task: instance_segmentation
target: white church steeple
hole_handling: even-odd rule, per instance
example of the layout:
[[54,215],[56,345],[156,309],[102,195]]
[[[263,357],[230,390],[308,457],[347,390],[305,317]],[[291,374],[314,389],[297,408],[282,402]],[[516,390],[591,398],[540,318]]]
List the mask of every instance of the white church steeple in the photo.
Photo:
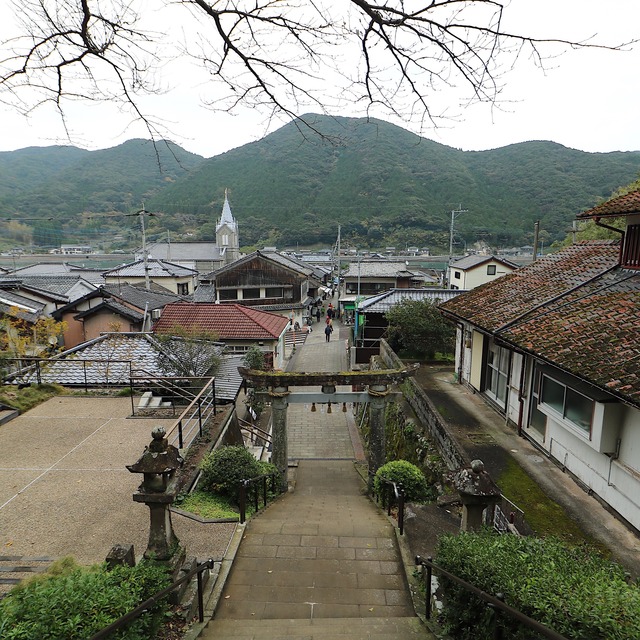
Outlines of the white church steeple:
[[229,263],[239,258],[239,240],[237,223],[233,217],[228,199],[228,191],[225,187],[225,195],[222,213],[216,226],[216,240],[221,253],[224,257],[224,262]]

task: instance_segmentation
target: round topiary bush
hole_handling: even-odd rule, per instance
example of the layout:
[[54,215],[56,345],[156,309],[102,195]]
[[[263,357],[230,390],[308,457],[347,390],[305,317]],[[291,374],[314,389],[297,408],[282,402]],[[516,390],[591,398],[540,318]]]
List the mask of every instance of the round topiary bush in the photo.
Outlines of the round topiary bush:
[[262,468],[254,456],[244,447],[239,445],[225,446],[215,450],[204,458],[199,466],[202,472],[200,487],[204,490],[228,496],[234,500],[238,499],[240,481],[253,478],[263,473]]
[[377,494],[381,494],[384,488],[381,478],[397,483],[401,483],[404,489],[406,500],[411,501],[419,501],[426,498],[428,491],[428,486],[423,473],[416,465],[404,460],[399,460],[386,463],[377,470],[374,480],[374,489]]

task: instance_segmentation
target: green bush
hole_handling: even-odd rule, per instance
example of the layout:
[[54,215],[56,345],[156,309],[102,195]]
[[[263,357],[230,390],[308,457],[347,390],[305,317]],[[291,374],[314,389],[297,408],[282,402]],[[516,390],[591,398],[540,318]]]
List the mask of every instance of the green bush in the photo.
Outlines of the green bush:
[[232,499],[237,501],[239,492],[239,485],[240,481],[253,478],[263,473],[261,466],[252,454],[244,446],[238,445],[220,447],[209,454],[202,460],[200,467],[202,474],[200,486],[204,490],[228,496]]
[[[88,568],[80,567],[71,562],[67,561],[54,567],[53,572],[36,577],[13,589],[0,603],[0,640],[33,640],[37,638],[52,640],[85,640],[135,608],[150,596],[168,586],[169,580],[166,569],[145,561],[134,567],[117,567],[109,571],[104,564]],[[115,640],[147,640],[153,636],[166,607],[162,602],[155,609],[129,624],[124,630],[111,636]]]
[[387,462],[377,470],[374,480],[374,489],[377,494],[381,494],[384,489],[381,478],[397,483],[402,483],[405,493],[406,500],[411,501],[421,501],[427,496],[428,488],[424,475],[420,469],[408,461],[401,460]]
[[[570,639],[581,640],[637,640],[640,636],[640,586],[627,584],[624,569],[584,547],[571,548],[556,539],[499,535],[491,531],[484,532],[442,536],[439,540],[436,559],[438,565],[490,594],[503,594],[507,604]],[[489,610],[479,599],[449,580],[439,576],[443,597],[442,620],[445,632],[461,640],[490,640],[493,636]],[[505,638],[523,640],[536,637],[521,624],[501,615]]]

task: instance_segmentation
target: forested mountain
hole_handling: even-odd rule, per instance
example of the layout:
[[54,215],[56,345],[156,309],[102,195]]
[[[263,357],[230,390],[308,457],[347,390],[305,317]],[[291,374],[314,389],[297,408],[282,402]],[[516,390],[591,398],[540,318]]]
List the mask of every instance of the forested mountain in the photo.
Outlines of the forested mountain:
[[[584,153],[550,142],[527,142],[489,151],[465,152],[418,137],[399,127],[381,121],[306,115],[320,135],[294,122],[261,139],[205,161],[171,144],[172,157],[165,145],[136,140],[108,150],[88,152],[66,147],[0,153],[0,217],[26,218],[53,217],[61,234],[84,233],[90,243],[92,233],[105,241],[119,225],[129,228],[134,242],[134,218],[114,218],[105,214],[137,211],[144,201],[147,210],[158,214],[148,221],[149,236],[190,233],[196,238],[213,239],[224,196],[228,188],[233,213],[239,222],[241,245],[307,245],[334,242],[338,224],[342,224],[342,237],[360,247],[426,245],[434,249],[448,247],[450,212],[460,206],[468,211],[456,219],[456,240],[470,244],[482,238],[494,247],[530,243],[535,220],[540,220],[546,243],[563,237],[575,214],[636,179],[640,171],[640,152]],[[42,169],[38,169],[38,151],[42,152]],[[161,152],[160,166],[154,152]]]

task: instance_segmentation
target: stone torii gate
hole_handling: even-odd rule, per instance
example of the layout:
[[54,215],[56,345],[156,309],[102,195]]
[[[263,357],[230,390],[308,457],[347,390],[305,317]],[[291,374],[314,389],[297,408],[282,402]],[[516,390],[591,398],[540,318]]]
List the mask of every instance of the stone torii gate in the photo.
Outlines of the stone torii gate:
[[[403,395],[399,392],[391,392],[390,387],[397,384],[414,375],[419,365],[404,368],[330,373],[326,372],[283,372],[252,370],[242,367],[237,368],[243,378],[257,388],[265,388],[264,392],[258,393],[271,403],[272,417],[272,461],[281,472],[281,490],[287,491],[288,450],[287,423],[287,407],[289,403],[344,403],[349,402],[370,403],[370,413],[369,471],[373,473],[384,464],[386,455],[384,410],[386,402],[397,399]],[[288,388],[297,386],[320,387],[321,391],[307,391],[291,394]],[[367,387],[364,391],[337,392],[336,387],[344,385]]]

